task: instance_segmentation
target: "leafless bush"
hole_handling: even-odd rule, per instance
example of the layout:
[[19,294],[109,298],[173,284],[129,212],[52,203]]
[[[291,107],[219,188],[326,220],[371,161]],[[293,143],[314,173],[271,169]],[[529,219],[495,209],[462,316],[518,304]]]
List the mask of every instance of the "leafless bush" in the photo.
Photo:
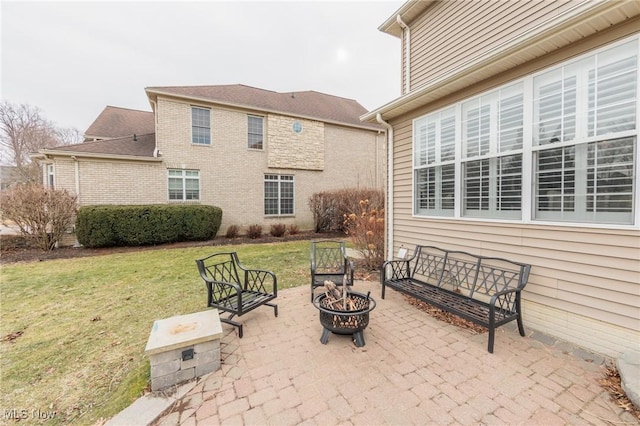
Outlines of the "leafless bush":
[[276,237],[281,237],[285,235],[286,231],[286,225],[281,223],[277,223],[279,224],[272,224],[270,227],[270,235]]
[[230,225],[227,229],[225,235],[226,238],[230,239],[238,237],[239,233],[239,229],[238,225]]
[[383,208],[378,209],[372,206],[369,200],[360,200],[358,209],[345,216],[344,223],[347,235],[349,235],[355,247],[363,256],[365,265],[368,269],[375,270],[380,267],[384,259],[385,216],[385,212]]
[[299,233],[299,229],[298,225],[292,224],[291,223],[288,227],[289,234],[291,235],[295,235]]
[[346,188],[339,190],[316,193],[311,196],[309,200],[309,206],[312,212],[314,218],[315,232],[332,231],[346,231],[345,226],[344,217],[351,213],[360,211],[359,200],[368,200],[370,207],[378,210],[384,208],[384,191],[373,188]]
[[250,238],[251,239],[256,239],[261,237],[262,235],[262,226],[258,224],[253,224],[248,227],[246,234],[246,236]]
[[44,251],[52,250],[61,239],[68,228],[72,225],[76,212],[76,203],[77,197],[70,194],[65,190],[57,190],[33,184],[16,186],[9,190],[3,192],[0,199],[2,207],[3,219],[8,219],[15,223],[26,240]]

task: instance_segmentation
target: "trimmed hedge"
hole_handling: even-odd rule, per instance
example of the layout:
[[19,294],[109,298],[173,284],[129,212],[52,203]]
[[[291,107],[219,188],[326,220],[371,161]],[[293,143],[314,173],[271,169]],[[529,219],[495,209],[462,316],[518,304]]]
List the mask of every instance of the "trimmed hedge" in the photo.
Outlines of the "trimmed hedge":
[[219,207],[204,205],[107,205],[103,206],[86,206],[79,209],[76,222],[76,236],[79,243],[89,248],[119,246],[133,246],[152,245],[184,241],[206,241],[214,238],[220,226],[222,217],[222,211]]

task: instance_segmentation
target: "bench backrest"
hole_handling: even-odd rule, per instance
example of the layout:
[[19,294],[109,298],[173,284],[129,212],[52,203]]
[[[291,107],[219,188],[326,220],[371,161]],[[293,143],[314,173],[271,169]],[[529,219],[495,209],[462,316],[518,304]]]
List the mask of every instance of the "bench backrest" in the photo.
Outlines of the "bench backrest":
[[201,259],[196,260],[199,272],[203,279],[208,279],[212,281],[220,282],[233,283],[241,285],[242,281],[240,279],[238,272],[238,265],[239,263],[236,252],[223,252],[221,253],[217,253]]
[[530,266],[502,258],[478,256],[462,251],[451,251],[431,246],[416,246],[414,254],[410,260],[412,269],[412,277],[436,286],[461,293],[470,297],[486,296],[487,298],[503,290],[523,288],[527,283]]

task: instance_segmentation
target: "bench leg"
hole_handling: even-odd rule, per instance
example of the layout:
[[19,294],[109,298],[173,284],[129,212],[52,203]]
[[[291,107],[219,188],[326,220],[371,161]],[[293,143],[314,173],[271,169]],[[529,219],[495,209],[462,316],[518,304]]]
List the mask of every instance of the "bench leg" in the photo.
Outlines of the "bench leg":
[[525,332],[524,328],[521,314],[518,314],[517,318],[517,322],[519,331],[519,334],[523,337],[525,336]]
[[495,332],[495,328],[490,328],[489,330],[488,347],[488,351],[489,353],[493,353],[494,344]]

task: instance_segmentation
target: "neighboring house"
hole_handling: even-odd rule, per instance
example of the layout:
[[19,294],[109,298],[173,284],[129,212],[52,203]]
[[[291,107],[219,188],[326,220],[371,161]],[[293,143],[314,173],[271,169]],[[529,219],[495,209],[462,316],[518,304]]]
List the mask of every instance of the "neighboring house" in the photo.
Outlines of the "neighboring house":
[[402,246],[409,248],[418,242],[485,255],[499,256],[532,264],[532,274],[523,295],[525,327],[545,332],[594,351],[613,356],[640,348],[640,199],[638,130],[640,122],[638,59],[640,55],[640,1],[408,1],[378,29],[401,39],[403,88],[401,97],[362,116],[363,121],[389,126],[388,258]]
[[44,181],[59,188],[65,188],[78,195],[79,205],[120,204],[206,204],[221,207],[223,211],[220,235],[231,225],[238,225],[243,233],[251,224],[260,224],[267,233],[271,224],[295,224],[302,230],[314,229],[313,216],[308,205],[309,197],[316,192],[354,187],[384,188],[386,134],[380,125],[362,123],[359,117],[367,111],[356,101],[311,91],[280,93],[241,85],[187,87],[149,87],[146,91],[153,113],[107,107],[86,132],[86,143],[38,151],[36,158],[47,164]]

